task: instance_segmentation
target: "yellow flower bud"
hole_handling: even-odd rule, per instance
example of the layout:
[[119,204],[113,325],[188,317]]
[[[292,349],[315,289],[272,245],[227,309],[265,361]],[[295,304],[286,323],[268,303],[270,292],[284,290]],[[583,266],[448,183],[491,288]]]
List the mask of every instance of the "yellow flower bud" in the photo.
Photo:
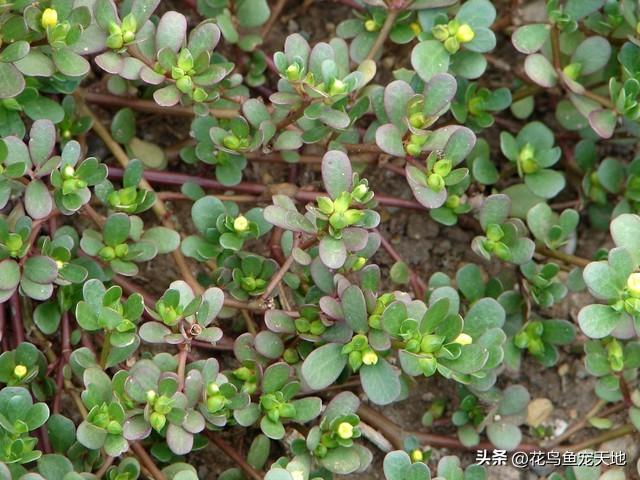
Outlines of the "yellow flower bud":
[[58,21],[58,14],[56,10],[52,8],[48,8],[44,10],[42,15],[41,24],[43,28],[53,27],[57,25]]
[[62,172],[62,176],[66,179],[73,178],[75,174],[75,169],[72,165],[67,165],[63,168]]
[[296,64],[292,64],[288,66],[286,70],[287,78],[292,81],[296,81],[299,80],[300,76],[300,69],[298,65]]
[[378,355],[372,350],[367,350],[362,356],[362,362],[366,365],[376,365],[378,361]]
[[335,79],[331,86],[329,90],[329,94],[332,95],[339,95],[345,93],[347,87],[342,80],[338,79]]
[[461,345],[468,345],[472,343],[473,341],[472,337],[467,334],[463,333],[462,333],[453,341]]
[[640,273],[636,272],[631,274],[628,278],[627,283],[627,287],[629,292],[632,297],[636,298],[640,298]]
[[475,37],[475,33],[471,27],[467,24],[462,24],[459,28],[456,33],[456,39],[461,43],[467,43],[472,41]]
[[413,32],[416,36],[422,33],[422,29],[419,23],[417,22],[412,22],[410,25],[410,27]]
[[350,423],[346,422],[342,422],[338,427],[338,428],[337,432],[339,437],[346,440],[352,438],[353,434],[353,427]]
[[422,450],[418,449],[416,449],[412,451],[410,456],[413,462],[422,462],[424,458],[424,456]]
[[239,232],[243,232],[247,230],[249,226],[249,221],[243,215],[239,215],[234,221],[233,226],[235,230]]
[[373,32],[379,29],[379,27],[377,23],[373,19],[369,19],[365,21],[364,25],[365,29],[369,32]]
[[28,371],[27,367],[23,365],[19,364],[20,365],[16,365],[13,372],[16,378],[21,379],[25,377],[27,375]]

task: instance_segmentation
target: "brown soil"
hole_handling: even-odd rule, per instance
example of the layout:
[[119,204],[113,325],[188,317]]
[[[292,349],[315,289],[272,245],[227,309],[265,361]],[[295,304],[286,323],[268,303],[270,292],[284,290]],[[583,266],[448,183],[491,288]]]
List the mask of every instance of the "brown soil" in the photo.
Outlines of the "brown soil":
[[[482,263],[470,248],[473,232],[457,227],[444,227],[431,220],[426,212],[381,208],[382,222],[380,230],[414,271],[426,280],[433,272],[441,271],[453,276],[458,268],[467,262]],[[582,360],[582,349],[578,346],[570,350],[564,350],[556,368],[545,369],[528,357],[519,373],[505,372],[500,379],[500,385],[520,383],[529,388],[532,398],[545,397],[552,401],[555,409],[548,423],[563,422],[570,424],[584,415],[596,400],[593,391],[594,379],[586,373]],[[285,36],[296,31],[304,34],[312,42],[325,40],[335,34],[335,26],[350,15],[349,9],[330,0],[302,1],[290,0],[282,17],[268,37],[266,51],[281,50]],[[422,379],[411,391],[409,399],[384,409],[385,415],[404,428],[430,430],[418,424],[431,399],[452,396],[451,385],[439,379]],[[169,121],[164,117],[138,114],[146,139],[165,147],[170,147],[188,138],[189,120],[181,118]],[[170,258],[159,258],[141,271],[136,280],[154,294],[160,294],[178,274]],[[196,467],[201,479],[215,479],[224,470],[235,465],[221,452],[211,445],[204,451],[191,455],[188,461]],[[376,192],[411,199],[411,193],[403,179],[385,169],[365,172]],[[289,168],[272,164],[252,163],[245,171],[245,180],[269,183],[287,182],[289,178]],[[586,294],[569,294],[568,298],[552,312],[555,317],[575,320],[581,306],[591,301]],[[578,240],[577,252],[588,258],[609,240],[606,234],[589,232]],[[382,453],[369,445],[374,454],[374,463],[366,474],[350,475],[351,479],[370,480],[382,479]],[[388,49],[382,63],[387,71],[409,62],[404,48]],[[225,434],[228,441],[242,453],[246,453],[252,437],[245,437],[243,429],[232,429]],[[187,232],[192,229],[188,207],[184,202],[174,202],[169,205],[179,223]],[[313,167],[300,165],[297,172],[299,184],[319,187],[319,177]],[[491,469],[491,478],[542,478],[531,472],[516,477],[512,471]],[[174,160],[169,168],[196,174],[208,171],[202,166],[189,166]],[[381,266],[385,278],[393,262],[382,248],[375,259]],[[433,452],[434,459],[447,454],[463,455],[465,462],[473,462],[474,454],[438,449]],[[493,274],[505,269],[505,264],[483,263],[485,270]],[[598,433],[595,429],[587,429],[572,440],[579,441]],[[96,155],[109,156],[100,144],[90,145]],[[487,79],[498,78],[504,84],[503,72],[493,70]],[[445,428],[432,431],[455,436],[455,429]],[[484,136],[494,144],[498,129]],[[183,2],[166,2],[180,9],[184,11]],[[455,405],[449,404],[445,416],[453,412]],[[504,37],[499,37],[498,45],[509,41]],[[505,47],[505,58],[509,58],[509,48]],[[274,441],[271,448],[279,448]],[[146,219],[153,222],[153,216]]]

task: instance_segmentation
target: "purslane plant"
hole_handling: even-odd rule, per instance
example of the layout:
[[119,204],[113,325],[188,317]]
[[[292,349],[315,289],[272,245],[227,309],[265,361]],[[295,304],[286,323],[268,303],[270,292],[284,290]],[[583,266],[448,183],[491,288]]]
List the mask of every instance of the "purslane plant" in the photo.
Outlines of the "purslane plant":
[[[612,439],[640,427],[639,355],[640,305],[640,162],[633,151],[640,133],[640,48],[638,42],[640,6],[622,0],[549,0],[537,23],[522,23],[495,0],[342,0],[350,16],[335,19],[335,37],[303,28],[274,44],[268,33],[279,28],[287,2],[211,0],[187,1],[183,12],[160,0],[17,1],[0,6],[0,478],[198,479],[198,455],[214,443],[237,467],[208,473],[222,479],[315,480],[368,473],[375,463],[388,480],[483,479],[487,474],[478,464],[463,468],[458,457],[433,455],[436,448],[463,449],[482,444],[483,436],[497,449],[531,451],[556,446],[588,423],[574,425],[567,434],[534,446],[538,432],[552,430],[548,419],[534,426],[530,392],[510,376],[532,364],[538,368],[580,359],[594,380],[594,395],[613,412],[624,409],[631,423],[614,429],[612,419],[588,419]],[[422,422],[435,433],[396,424],[377,409],[418,397],[432,402]],[[405,233],[417,242],[406,260],[394,247],[406,208],[414,210]],[[455,242],[464,244],[465,260],[436,262],[437,249]],[[590,249],[592,229],[609,230],[613,241]],[[240,432],[248,450],[228,438]],[[440,223],[424,235],[422,222]],[[434,243],[429,259],[420,250]]]

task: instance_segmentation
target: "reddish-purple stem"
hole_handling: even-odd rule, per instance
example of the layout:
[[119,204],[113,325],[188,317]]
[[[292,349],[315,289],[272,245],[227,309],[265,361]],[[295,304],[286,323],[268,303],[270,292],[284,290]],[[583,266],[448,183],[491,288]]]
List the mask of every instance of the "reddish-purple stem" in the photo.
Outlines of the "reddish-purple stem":
[[[422,298],[427,288],[427,286],[421,278],[411,269],[409,269],[410,275],[410,282],[415,293],[418,298]],[[402,262],[406,263],[400,255],[386,238],[381,234],[380,234],[382,246],[395,262]]]
[[365,8],[360,4],[359,4],[353,0],[334,0],[336,1],[354,9],[362,11]]
[[267,54],[266,53],[264,57],[268,68],[274,73],[279,74],[279,73],[271,56]]
[[12,323],[13,333],[13,337],[15,345],[16,346],[24,342],[25,340],[24,328],[22,319],[20,303],[20,297],[17,289],[10,299],[10,311]]
[[0,304],[0,342],[1,350],[4,351],[9,350],[8,337],[6,330],[6,313],[4,304]]
[[[268,187],[260,184],[247,182],[242,182],[232,187],[225,186],[213,179],[185,174],[152,170],[144,170],[144,178],[151,183],[155,183],[180,186],[188,182],[196,183],[202,187],[214,190],[228,191],[231,190],[238,192],[260,195],[268,191]],[[375,198],[379,204],[385,206],[421,210],[425,210],[424,206],[414,200],[408,200],[400,198],[382,195],[376,195]],[[293,194],[295,198],[302,201],[313,201],[319,196],[326,196],[327,192],[318,192],[299,190]],[[109,167],[109,177],[112,179],[121,179],[123,175],[123,169],[115,167]]]
[[271,231],[270,246],[270,251],[273,258],[281,265],[286,261],[281,244],[281,242],[283,231],[280,227],[276,227]]
[[70,320],[68,311],[62,314],[61,325],[61,346],[62,350],[60,358],[58,370],[56,378],[56,392],[53,403],[53,413],[60,413],[61,401],[61,395],[64,388],[64,366],[68,363],[71,353],[70,328]]

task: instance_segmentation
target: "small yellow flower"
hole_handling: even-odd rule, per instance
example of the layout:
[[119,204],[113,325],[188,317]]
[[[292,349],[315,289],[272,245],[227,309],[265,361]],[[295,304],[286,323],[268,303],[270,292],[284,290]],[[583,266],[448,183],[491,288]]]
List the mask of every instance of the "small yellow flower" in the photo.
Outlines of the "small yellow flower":
[[66,179],[73,178],[75,174],[75,169],[72,165],[67,165],[63,168],[62,172],[62,176]]
[[362,356],[362,360],[363,364],[368,365],[376,365],[378,361],[378,356],[374,351],[370,350],[365,352]]
[[249,221],[243,215],[239,215],[234,221],[233,225],[235,230],[239,232],[243,232],[247,230],[249,226]]
[[410,456],[413,462],[422,462],[424,458],[424,456],[422,450],[418,449],[416,449],[412,451]]
[[627,287],[631,296],[635,298],[640,298],[640,273],[636,272],[631,274],[628,278],[627,283]]
[[422,31],[422,29],[419,23],[417,22],[412,22],[410,25],[411,30],[412,30],[415,35],[419,35]]
[[459,28],[456,33],[456,39],[461,43],[467,43],[472,41],[475,37],[475,33],[471,27],[467,24],[462,24]]
[[53,27],[57,25],[58,21],[58,14],[56,10],[52,8],[48,8],[43,11],[42,17],[41,24],[43,28]]
[[346,422],[342,422],[338,427],[338,428],[337,432],[339,437],[346,440],[352,438],[353,434],[353,427],[350,423]]
[[23,365],[19,364],[20,365],[16,365],[13,372],[16,378],[21,379],[25,377],[27,375],[28,371],[27,367]]
[[453,341],[461,345],[468,345],[472,343],[473,341],[472,337],[467,334],[463,333],[462,333]]
[[379,27],[375,20],[371,19],[369,19],[365,21],[364,25],[365,29],[369,32],[373,32],[379,29]]

